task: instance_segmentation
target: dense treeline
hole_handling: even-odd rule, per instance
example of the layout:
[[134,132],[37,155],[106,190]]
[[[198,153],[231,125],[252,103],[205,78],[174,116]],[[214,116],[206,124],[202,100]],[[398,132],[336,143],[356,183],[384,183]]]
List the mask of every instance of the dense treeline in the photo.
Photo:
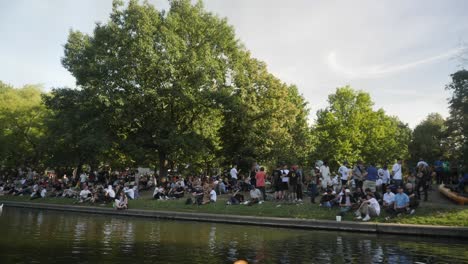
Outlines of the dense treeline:
[[464,70],[453,75],[453,81],[447,88],[454,91],[450,102],[451,116],[446,120],[435,114],[431,115],[413,131],[395,117],[389,116],[381,109],[375,110],[369,94],[347,87],[339,88],[329,96],[329,106],[317,112],[317,119],[314,125],[308,125],[309,110],[306,101],[295,86],[286,84],[271,74],[264,63],[255,59],[236,37],[233,29],[226,21],[206,11],[200,2],[194,5],[188,0],[171,1],[169,11],[159,11],[149,4],[131,0],[126,7],[119,1],[114,1],[113,10],[106,24],[97,24],[93,34],[88,35],[78,31],[71,31],[65,47],[64,66],[76,78],[78,89],[60,88],[44,94],[41,87],[31,86],[16,88],[0,82],[0,163],[2,170],[21,167],[62,169],[79,168],[86,164],[94,169],[106,165],[116,168],[142,166],[160,169],[162,175],[175,168],[198,173],[234,163],[247,167],[254,161],[270,166],[281,163],[309,165],[316,159],[328,160],[333,167],[346,160],[354,162],[360,159],[381,164],[399,157],[414,159],[422,157],[432,160],[439,156],[460,160],[467,160],[467,74]]

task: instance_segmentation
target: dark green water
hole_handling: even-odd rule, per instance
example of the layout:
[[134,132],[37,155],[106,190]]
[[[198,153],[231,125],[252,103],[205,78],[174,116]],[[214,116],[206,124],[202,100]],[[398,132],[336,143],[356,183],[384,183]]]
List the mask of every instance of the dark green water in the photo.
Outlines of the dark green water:
[[0,263],[215,263],[232,263],[238,259],[246,259],[250,263],[449,263],[468,263],[468,241],[443,239],[413,238],[405,236],[384,236],[349,233],[314,231],[306,231],[294,229],[279,229],[262,227],[173,221],[159,221],[141,218],[119,217],[26,209],[4,208],[0,221]]

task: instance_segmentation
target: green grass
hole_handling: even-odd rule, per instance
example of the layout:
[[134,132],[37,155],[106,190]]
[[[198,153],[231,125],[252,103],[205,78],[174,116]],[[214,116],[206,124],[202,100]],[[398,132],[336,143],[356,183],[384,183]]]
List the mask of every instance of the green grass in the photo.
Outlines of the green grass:
[[[322,208],[307,201],[302,204],[293,204],[274,202],[269,201],[259,205],[250,206],[240,205],[226,205],[226,196],[219,198],[217,203],[198,206],[196,205],[185,205],[185,199],[164,201],[160,200],[153,200],[149,198],[144,198],[129,201],[129,207],[133,209],[155,210],[220,214],[242,215],[264,217],[276,217],[300,219],[313,219],[334,221],[339,209]],[[436,206],[430,206],[424,205],[419,207],[414,215],[405,215],[385,222],[385,212],[382,212],[381,216],[372,220],[376,222],[382,222],[412,224],[455,226],[468,226],[468,210],[463,207],[455,208],[447,208],[440,205]],[[36,203],[63,204],[67,204],[71,206],[99,206],[101,205],[76,204],[75,200],[66,198],[48,198],[38,199],[30,201],[28,197],[22,197],[2,196],[0,200],[7,201],[16,201]],[[349,213],[343,217],[343,220],[353,221],[353,215]],[[109,204],[105,207],[111,207]]]

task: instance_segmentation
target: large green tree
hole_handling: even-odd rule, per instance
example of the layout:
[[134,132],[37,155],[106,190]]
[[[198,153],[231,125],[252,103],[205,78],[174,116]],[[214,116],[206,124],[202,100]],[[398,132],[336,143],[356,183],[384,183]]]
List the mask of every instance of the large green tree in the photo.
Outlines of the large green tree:
[[240,67],[235,67],[232,75],[233,79],[234,92],[224,114],[225,124],[222,129],[223,155],[234,158],[233,162],[241,162],[249,170],[249,163],[255,160],[263,164],[272,165],[278,162],[295,163],[301,163],[306,160],[310,146],[308,138],[310,134],[307,122],[308,111],[306,102],[295,86],[286,85],[267,71],[265,64],[252,58],[247,53],[240,60]]
[[449,100],[450,115],[447,121],[449,137],[448,141],[450,152],[450,157],[455,160],[461,161],[466,171],[468,168],[468,70],[461,70],[451,75],[452,81],[446,88],[453,93]]
[[412,134],[412,139],[409,147],[410,151],[411,159],[413,162],[417,162],[419,158],[423,158],[427,161],[432,163],[438,159],[442,156],[446,156],[447,149],[445,145],[447,133],[446,134],[447,129],[445,120],[439,113],[433,113],[428,115],[426,119],[416,126]]
[[392,160],[398,157],[406,157],[408,153],[407,146],[409,142],[411,132],[409,128],[395,117],[387,116],[382,109],[375,111],[373,109],[373,103],[369,94],[362,91],[357,91],[348,86],[344,87],[338,88],[334,94],[329,95],[328,101],[329,106],[317,112],[317,120],[312,131],[314,140],[316,147],[312,156],[315,159],[320,159],[327,160],[334,167],[345,161],[351,162],[355,162],[360,159],[366,162],[384,163],[388,160]]
[[168,12],[157,10],[148,3],[141,4],[133,0],[125,8],[121,1],[114,1],[113,8],[109,21],[105,24],[97,24],[92,36],[76,31],[71,31],[65,49],[63,64],[77,79],[77,84],[91,95],[90,99],[105,112],[112,113],[108,119],[109,125],[123,141],[130,142],[149,155],[159,159],[159,167],[164,177],[167,169],[167,161],[175,158],[180,153],[207,153],[218,148],[219,137],[217,132],[222,124],[222,101],[233,92],[229,84],[231,63],[235,60],[240,47],[233,30],[226,21],[204,10],[200,1],[193,6],[189,0],[171,1]]
[[105,115],[94,105],[90,95],[87,90],[83,90],[64,88],[59,89],[55,89],[49,94],[43,96],[44,103],[51,112],[46,121],[49,131],[47,139],[48,143],[49,157],[48,163],[50,167],[60,168],[77,168],[79,173],[79,171],[85,163],[95,169],[98,167],[99,160],[105,160],[107,150],[111,149],[112,145],[112,136],[104,119]]
[[41,87],[36,85],[27,85],[21,88],[17,88],[0,82],[0,166],[7,168],[18,168],[23,167],[39,168],[43,167],[43,158],[46,153],[45,148],[44,140],[47,129],[44,123],[44,119],[49,113],[41,101]]

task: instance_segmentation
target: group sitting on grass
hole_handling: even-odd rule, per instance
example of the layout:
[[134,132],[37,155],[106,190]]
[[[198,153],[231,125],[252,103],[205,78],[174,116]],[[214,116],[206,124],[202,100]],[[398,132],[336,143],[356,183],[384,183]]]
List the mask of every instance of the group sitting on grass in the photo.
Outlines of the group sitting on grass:
[[403,176],[401,158],[391,168],[386,165],[378,168],[371,163],[366,166],[359,160],[352,168],[346,161],[337,171],[338,175],[333,175],[326,162],[318,161],[307,176],[299,166],[279,165],[267,175],[265,168],[254,164],[248,173],[242,173],[235,164],[225,175],[211,176],[189,176],[184,178],[179,175],[172,175],[159,181],[155,175],[139,175],[135,173],[114,173],[110,174],[84,173],[68,178],[66,174],[61,177],[52,177],[27,174],[0,179],[0,195],[27,196],[32,200],[48,197],[58,197],[75,199],[75,203],[90,204],[111,204],[116,209],[128,209],[128,200],[139,199],[141,191],[153,191],[152,199],[162,201],[183,199],[187,205],[202,205],[216,203],[220,195],[224,195],[226,206],[243,205],[251,206],[268,202],[295,204],[304,204],[304,194],[308,195],[312,204],[316,203],[317,197],[320,208],[337,209],[337,215],[344,216],[352,213],[357,220],[367,221],[380,216],[382,211],[389,218],[407,214],[414,214],[420,200],[427,201],[429,188],[437,171],[422,160],[418,163],[413,173],[406,177]]

